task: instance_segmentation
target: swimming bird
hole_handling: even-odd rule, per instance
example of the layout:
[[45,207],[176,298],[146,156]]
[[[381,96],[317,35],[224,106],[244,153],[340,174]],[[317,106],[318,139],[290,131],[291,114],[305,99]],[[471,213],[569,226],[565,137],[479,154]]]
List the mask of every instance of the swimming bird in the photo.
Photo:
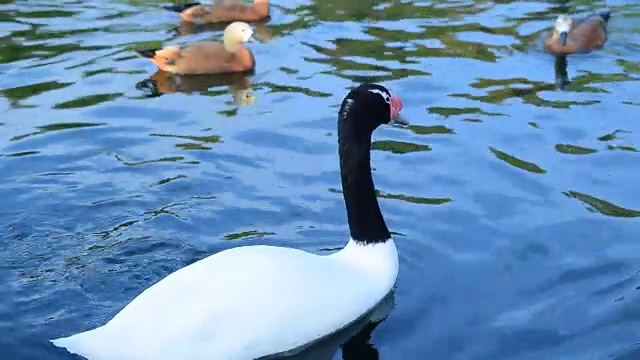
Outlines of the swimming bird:
[[226,23],[236,21],[256,22],[265,19],[269,17],[269,0],[253,0],[253,4],[246,4],[239,1],[231,0],[215,0],[211,6],[206,6],[197,2],[178,5],[164,6],[165,9],[179,13],[180,17],[185,21],[192,22],[197,24],[212,23]]
[[228,73],[235,72],[245,72],[253,70],[255,66],[255,60],[253,54],[243,44],[248,41],[255,41],[252,28],[246,22],[234,22],[226,27],[223,37],[223,43],[215,41],[201,41],[178,46],[169,46],[161,48],[134,50],[140,55],[149,59],[163,71],[184,75]]
[[373,183],[370,161],[372,132],[381,125],[389,123],[408,124],[399,114],[402,107],[401,99],[380,84],[363,84],[348,92],[339,109],[337,123],[340,173],[350,237],[344,248],[329,255],[318,255],[298,249],[263,245],[241,246],[219,252],[178,270],[143,291],[103,326],[67,337],[51,340],[54,345],[91,360],[180,360],[185,359],[252,360],[273,354],[292,354],[347,327],[365,316],[379,304],[392,289],[397,279],[399,264],[397,249],[380,210]]
[[572,18],[566,15],[560,15],[557,19],[553,29],[550,33],[544,40],[544,46],[546,50],[557,55],[565,55],[577,53],[587,53],[602,47],[607,39],[606,31],[611,12],[608,10],[601,10],[581,19]]

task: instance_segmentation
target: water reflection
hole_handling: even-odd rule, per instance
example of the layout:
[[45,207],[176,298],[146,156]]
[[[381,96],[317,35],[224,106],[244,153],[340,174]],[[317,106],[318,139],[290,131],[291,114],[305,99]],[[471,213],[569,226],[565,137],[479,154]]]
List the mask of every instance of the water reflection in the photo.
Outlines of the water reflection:
[[49,125],[38,126],[36,131],[31,132],[14,136],[9,139],[11,141],[17,141],[29,138],[34,136],[48,133],[54,131],[70,130],[74,129],[106,125],[105,123],[54,123]]
[[[379,357],[378,349],[371,343],[371,337],[373,332],[389,315],[395,306],[395,291],[392,290],[379,304],[364,317],[340,331],[322,340],[303,351],[291,356],[281,357],[282,359],[293,360],[332,360],[338,349],[342,349],[342,354],[341,358],[344,360],[377,360]],[[277,357],[264,357],[259,360],[273,359]]]
[[[335,112],[345,90],[360,81],[383,81],[403,97],[406,115],[414,120],[408,129],[381,128],[374,137],[372,157],[378,194],[391,231],[397,235],[401,266],[393,315],[376,330],[375,340],[384,358],[489,359],[589,358],[595,352],[619,360],[637,358],[640,298],[638,226],[637,169],[640,129],[634,115],[638,109],[640,5],[629,0],[612,3],[610,38],[603,50],[562,60],[543,52],[541,41],[559,13],[589,13],[602,5],[550,0],[539,2],[512,1],[274,0],[270,22],[253,26],[269,44],[254,44],[259,73],[245,78],[175,77],[140,61],[129,49],[219,37],[225,27],[187,25],[152,0],[94,2],[0,2],[0,29],[5,49],[0,55],[1,176],[0,275],[11,286],[0,287],[0,338],[0,359],[70,359],[62,352],[56,352],[45,339],[101,323],[153,282],[198,259],[231,246],[256,243],[315,249],[342,246],[346,230],[335,153]],[[375,357],[366,329],[341,347],[344,359]],[[251,107],[238,105],[253,94],[260,97]],[[324,357],[336,356],[337,342]]]
[[640,217],[640,211],[624,208],[602,199],[586,194],[575,191],[562,192],[565,196],[573,198],[587,205],[586,209],[593,212],[597,212],[606,216],[626,218]]
[[612,358],[612,360],[635,360],[640,358],[640,342],[633,347],[624,352],[619,354]]
[[[196,24],[192,22],[182,21],[175,27],[168,31],[178,36],[182,36],[198,34],[206,32],[217,32],[224,31],[227,25],[218,23]],[[261,22],[252,23],[254,30],[256,39],[262,42],[267,42],[273,39],[273,34],[267,25],[268,21],[259,21]]]
[[[534,81],[520,77],[498,80],[500,79],[479,79],[470,86],[477,89],[494,88],[499,87],[496,89],[487,91],[486,95],[474,95],[466,93],[461,93],[451,94],[451,96],[494,104],[501,104],[513,98],[520,98],[524,103],[537,106],[542,106],[561,109],[566,109],[578,105],[592,105],[600,102],[597,100],[573,101],[569,100],[546,100],[541,95],[542,92],[555,90],[557,84],[540,81]],[[568,84],[568,77],[566,74],[566,60],[556,59],[555,64],[556,83],[564,90]],[[570,89],[574,91],[581,91],[598,92],[596,88],[586,86],[586,83],[590,83],[593,81],[584,81],[582,77],[577,77],[573,82],[578,85]]]
[[556,82],[558,86],[561,90],[566,90],[566,88],[569,83],[569,79],[567,69],[567,56],[555,56],[555,74]]
[[538,174],[543,174],[547,172],[546,170],[535,164],[531,162],[520,159],[512,155],[506,153],[493,147],[489,147],[489,149],[497,158],[514,167],[530,172]]
[[[625,140],[623,134],[631,134],[632,132],[627,130],[617,129],[612,132],[598,137],[598,140],[602,142],[613,142],[611,141],[620,142]],[[613,144],[609,143],[606,148],[609,150],[618,150],[634,152],[639,152],[635,145],[628,144]]]
[[145,92],[150,97],[157,97],[164,94],[181,93],[198,93],[202,95],[217,96],[224,92],[218,91],[209,91],[213,87],[226,86],[233,99],[233,105],[240,106],[250,105],[254,103],[256,96],[251,94],[252,89],[250,88],[251,82],[249,76],[254,74],[239,73],[196,75],[179,75],[160,70],[158,70],[153,75],[148,78],[137,83],[135,88]]

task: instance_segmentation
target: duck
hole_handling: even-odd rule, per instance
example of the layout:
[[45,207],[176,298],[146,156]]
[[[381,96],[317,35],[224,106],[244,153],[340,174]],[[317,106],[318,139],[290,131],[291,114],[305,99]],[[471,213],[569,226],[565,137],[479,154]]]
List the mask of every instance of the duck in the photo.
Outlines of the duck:
[[253,4],[247,4],[234,0],[215,0],[211,6],[206,6],[197,2],[180,5],[163,6],[167,10],[177,12],[182,19],[186,21],[198,24],[213,23],[226,23],[236,21],[255,22],[269,18],[269,0],[253,0]]
[[601,10],[582,18],[572,18],[566,15],[561,15],[557,18],[553,29],[544,40],[544,46],[547,51],[558,56],[571,54],[588,53],[601,48],[607,40],[607,26],[611,14],[610,10]]
[[222,43],[217,41],[199,41],[177,46],[173,45],[161,48],[143,49],[133,50],[143,57],[148,58],[161,70],[175,74],[182,75],[213,74],[254,71],[255,65],[255,59],[251,51],[243,45],[247,42],[255,42],[252,28],[246,22],[233,22],[225,28]]
[[398,251],[381,211],[375,192],[370,161],[372,133],[382,124],[407,126],[408,122],[399,114],[403,104],[399,97],[380,84],[364,83],[350,90],[341,102],[337,118],[338,152],[342,192],[350,235],[343,248],[328,255],[316,254],[299,249],[267,245],[247,245],[230,248],[201,259],[168,275],[142,292],[102,326],[66,337],[50,340],[53,345],[90,360],[172,360],[203,359],[252,360],[270,356],[293,355],[355,323],[374,310],[394,288],[399,270]]

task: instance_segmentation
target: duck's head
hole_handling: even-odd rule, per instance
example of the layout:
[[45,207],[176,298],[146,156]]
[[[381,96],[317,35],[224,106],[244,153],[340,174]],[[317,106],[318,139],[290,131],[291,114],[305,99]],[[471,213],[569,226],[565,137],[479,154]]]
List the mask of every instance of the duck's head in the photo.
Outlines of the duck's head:
[[384,86],[377,84],[366,83],[360,85],[349,92],[343,101],[340,111],[340,120],[346,121],[350,118],[350,122],[357,123],[357,126],[363,126],[368,128],[372,132],[382,124],[386,124],[406,126],[409,123],[399,114],[403,106],[401,99],[397,95],[393,94]]
[[572,22],[571,16],[564,15],[560,15],[557,19],[554,26],[554,30],[560,38],[561,45],[566,46],[568,34],[571,28]]
[[232,23],[227,26],[224,32],[224,39],[225,43],[235,44],[239,44],[244,43],[249,41],[253,42],[256,41],[253,35],[253,30],[248,23],[238,21]]

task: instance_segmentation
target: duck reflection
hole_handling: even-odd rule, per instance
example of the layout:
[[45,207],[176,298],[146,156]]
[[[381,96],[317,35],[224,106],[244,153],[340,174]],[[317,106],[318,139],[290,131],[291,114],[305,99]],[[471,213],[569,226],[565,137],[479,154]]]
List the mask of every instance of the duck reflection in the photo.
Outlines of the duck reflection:
[[232,95],[234,105],[239,106],[250,105],[254,103],[256,96],[249,94],[253,91],[250,87],[251,83],[249,77],[254,72],[198,75],[177,75],[161,70],[159,70],[150,77],[136,84],[136,89],[141,90],[146,92],[148,97],[156,97],[164,94],[179,93],[206,93],[211,87],[228,86],[229,91]]
[[[183,36],[197,34],[205,32],[213,32],[224,31],[228,23],[221,24],[215,23],[198,24],[191,22],[181,21],[178,26],[171,29],[170,32],[177,36]],[[266,25],[266,21],[261,21],[254,24],[255,33],[254,35],[256,39],[261,42],[268,42],[273,38],[272,33]]]
[[567,56],[565,55],[555,56],[555,75],[556,83],[559,89],[565,91],[570,82],[568,75],[567,68]]
[[265,357],[258,360],[274,359],[295,360],[332,360],[338,349],[341,348],[343,360],[377,360],[379,357],[378,350],[371,344],[370,340],[373,332],[388,316],[395,306],[394,292],[392,291],[366,316],[362,319],[342,330],[314,344],[296,355],[280,357]]

